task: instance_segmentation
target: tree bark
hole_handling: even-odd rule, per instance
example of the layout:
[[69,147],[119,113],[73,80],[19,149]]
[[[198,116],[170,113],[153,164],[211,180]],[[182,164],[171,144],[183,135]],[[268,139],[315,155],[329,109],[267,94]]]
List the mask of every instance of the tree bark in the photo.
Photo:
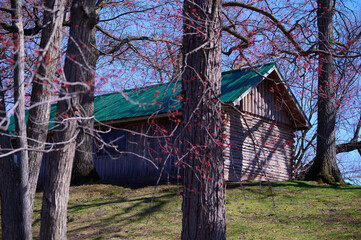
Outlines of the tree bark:
[[224,167],[222,151],[221,106],[220,98],[221,88],[221,4],[219,0],[197,0],[193,1],[185,0],[183,8],[184,23],[183,28],[183,73],[182,77],[183,105],[182,111],[183,123],[182,144],[183,160],[183,201],[182,208],[183,212],[182,229],[181,239],[226,239],[225,210],[225,189],[223,171]]
[[90,89],[87,84],[89,72],[93,73],[94,70],[90,67],[88,60],[92,57],[90,50],[85,47],[89,45],[91,38],[91,33],[97,22],[97,17],[95,13],[95,0],[74,0],[71,7],[70,30],[64,70],[66,81],[63,85],[59,100],[57,106],[57,124],[59,125],[54,131],[54,141],[58,146],[53,158],[49,165],[43,198],[42,217],[40,233],[40,239],[47,240],[66,239],[67,202],[68,202],[71,173],[75,153],[76,143],[76,139],[79,132],[78,125],[83,125],[82,121],[90,121],[86,117],[85,111],[80,104],[82,102],[83,94]]
[[[28,151],[26,127],[25,110],[25,52],[24,33],[22,13],[22,1],[18,0],[11,0],[11,6],[14,10],[13,14],[13,26],[16,31],[13,35],[13,39],[15,52],[14,57],[15,66],[14,71],[14,97],[15,109],[14,113],[15,123],[15,129],[17,134],[16,139],[17,149],[18,147],[16,163],[18,165],[18,169],[14,168],[10,170],[18,170],[18,173],[14,172],[10,174],[18,175],[20,180],[16,181],[15,186],[19,188],[20,192],[12,191],[12,193],[19,194],[21,195],[9,197],[15,200],[21,199],[19,201],[8,204],[17,205],[20,210],[20,221],[18,224],[19,228],[13,230],[21,232],[21,239],[32,239],[31,218],[28,177],[29,173],[28,162]],[[5,205],[4,208],[9,207]]]
[[[1,227],[2,239],[12,239],[16,240],[25,239],[25,233],[22,226],[21,209],[19,206],[21,201],[21,193],[19,169],[13,154],[6,156],[0,157],[0,187],[1,209]],[[0,127],[0,156],[8,153],[11,149],[10,137],[8,136],[7,121],[5,121]],[[2,85],[0,80],[0,85],[1,89],[0,94],[0,122],[7,118],[6,117],[5,96]]]
[[305,176],[305,180],[313,180],[331,184],[339,182],[340,183],[344,182],[340,171],[337,165],[336,158],[335,124],[336,126],[335,85],[334,76],[335,72],[333,52],[334,54],[333,41],[333,1],[329,0],[318,0],[317,19],[319,43],[319,49],[328,53],[319,53],[318,92],[318,116],[317,139],[317,148],[315,161]]
[[53,85],[58,64],[60,57],[60,50],[63,37],[63,27],[62,27],[64,12],[65,0],[47,0],[45,3],[45,9],[43,21],[43,25],[46,26],[42,31],[40,46],[42,51],[40,55],[41,61],[38,68],[38,73],[33,80],[31,99],[31,107],[29,111],[28,125],[28,129],[27,133],[29,138],[28,142],[30,150],[29,153],[29,188],[31,211],[33,208],[33,202],[35,195],[42,160],[43,152],[47,138],[51,104],[53,93]]
[[89,120],[83,122],[83,129],[82,134],[79,134],[77,138],[77,147],[75,155],[72,173],[71,182],[73,184],[83,184],[90,181],[95,181],[99,180],[99,176],[96,171],[94,164],[93,141],[92,131],[94,123],[92,119],[90,119],[94,114],[94,96],[95,74],[96,64],[99,57],[99,53],[96,47],[95,28],[93,28],[91,32],[91,39],[88,46],[85,47],[90,50],[91,54],[88,60],[89,67],[93,70],[86,73],[87,74],[86,79],[88,79],[89,90],[85,92],[81,102],[83,108],[85,113]]

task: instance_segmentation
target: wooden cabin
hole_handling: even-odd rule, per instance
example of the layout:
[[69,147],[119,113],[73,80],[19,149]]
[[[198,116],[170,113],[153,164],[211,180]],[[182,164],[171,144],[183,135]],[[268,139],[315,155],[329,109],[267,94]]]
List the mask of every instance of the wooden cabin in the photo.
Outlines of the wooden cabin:
[[[292,165],[294,161],[294,131],[310,128],[310,124],[294,96],[285,83],[283,78],[275,64],[268,64],[254,69],[244,69],[228,71],[222,74],[222,108],[224,112],[224,118],[223,131],[226,136],[224,153],[225,169],[225,180],[230,181],[236,181],[253,179],[264,180],[287,180],[291,178]],[[98,121],[116,127],[120,131],[112,130],[111,134],[115,137],[123,136],[118,143],[121,153],[112,152],[112,158],[103,150],[96,152],[95,161],[96,168],[102,179],[119,181],[136,182],[153,182],[159,180],[174,179],[180,174],[183,167],[180,159],[180,138],[181,128],[179,124],[181,116],[181,82],[173,82],[169,84],[162,84],[139,89],[134,89],[121,93],[111,94],[97,97],[95,105],[95,116]]]
[[[299,130],[311,128],[311,125],[297,101],[295,97],[287,86],[279,70],[275,64],[270,64],[262,67],[257,70],[262,76],[258,75],[249,69],[244,70],[230,71],[222,74],[224,81],[229,75],[233,78],[239,78],[234,74],[239,74],[250,80],[247,86],[240,95],[223,104],[223,109],[225,112],[224,132],[227,137],[225,142],[229,146],[224,150],[225,170],[225,179],[229,181],[252,180],[267,180],[277,181],[290,180],[292,168],[295,159],[294,132]],[[254,79],[248,75],[255,75]]]
[[[230,181],[253,180],[270,180],[274,181],[289,180],[294,162],[294,131],[310,128],[310,124],[292,92],[287,86],[276,64],[267,64],[253,69],[249,68],[229,71],[222,74],[222,92],[223,130],[226,137],[224,142],[225,180]],[[106,146],[97,140],[94,145],[94,161],[97,172],[103,180],[118,181],[136,183],[154,183],[159,180],[163,181],[175,179],[180,176],[184,165],[180,159],[181,107],[181,81],[162,84],[133,89],[118,93],[102,95],[95,98],[95,125],[103,139],[112,146]],[[40,175],[40,179],[44,178],[49,155],[45,155]],[[52,114],[51,118],[55,117],[56,109],[52,109]]]

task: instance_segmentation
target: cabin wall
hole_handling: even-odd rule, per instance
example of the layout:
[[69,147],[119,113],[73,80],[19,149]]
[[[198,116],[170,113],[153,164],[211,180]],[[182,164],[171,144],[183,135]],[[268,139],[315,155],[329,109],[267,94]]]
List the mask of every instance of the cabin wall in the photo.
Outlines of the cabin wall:
[[[119,146],[120,152],[113,152],[110,154],[102,150],[97,149],[94,162],[97,172],[102,180],[117,181],[135,183],[155,183],[159,180],[164,181],[172,180],[176,178],[178,174],[178,165],[175,164],[179,155],[179,127],[168,119],[155,120],[153,124],[146,121],[136,122],[129,125],[117,126],[123,130],[116,130],[116,136],[125,140]],[[173,131],[173,137],[170,136]],[[178,144],[174,143],[178,140]]]
[[280,91],[274,81],[265,80],[252,90],[241,100],[239,104],[240,110],[246,112],[281,123],[291,125],[291,121],[290,116],[287,112],[287,107],[281,95],[275,93]]
[[[178,162],[180,148],[179,139],[180,130],[177,123],[172,121],[167,118],[163,118],[152,121],[145,120],[119,124],[113,124],[113,130],[108,134],[103,134],[104,142],[119,146],[117,151],[113,149],[115,148],[102,146],[102,142],[99,141],[94,143],[94,165],[101,180],[128,183],[149,183],[154,184],[159,180],[163,182],[172,180],[177,178],[180,173],[180,168]],[[51,153],[46,153],[43,158],[39,178],[38,187],[42,188],[45,180],[46,172],[51,157]]]
[[[252,179],[265,180],[289,180],[294,158],[294,132],[292,120],[287,112],[281,94],[276,95],[277,85],[274,81],[264,80],[241,100],[236,107],[238,111],[227,105],[223,105],[224,115],[223,131],[226,137],[224,153],[225,165],[225,180],[230,181],[236,181]],[[112,127],[116,127],[105,139],[107,143],[114,141],[114,145],[119,145],[118,152],[108,148],[103,148],[100,142],[95,143],[94,154],[94,162],[96,169],[102,180],[117,181],[133,183],[155,183],[159,180],[164,181],[175,179],[179,176],[182,169],[178,161],[180,156],[180,134],[181,130],[178,125],[179,117],[171,120],[167,117],[154,120],[150,117],[146,120],[123,123],[112,123]],[[44,180],[45,174],[49,159],[49,154],[45,154],[40,174],[40,185]],[[243,113],[244,119],[239,113]]]
[[230,181],[255,180],[264,180],[281,181],[290,179],[294,155],[294,147],[293,140],[294,136],[293,131],[289,126],[275,121],[252,114],[239,111],[230,106],[225,106],[224,123],[224,134],[226,135],[224,155],[225,163],[225,180]]

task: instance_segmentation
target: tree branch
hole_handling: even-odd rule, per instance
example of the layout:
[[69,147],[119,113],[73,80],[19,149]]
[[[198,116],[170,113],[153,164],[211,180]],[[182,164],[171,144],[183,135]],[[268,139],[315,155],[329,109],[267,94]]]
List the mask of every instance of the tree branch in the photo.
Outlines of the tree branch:
[[[26,29],[24,29],[24,35],[28,36],[32,36],[38,33],[44,27],[39,21],[35,21],[35,25],[36,24],[34,28]],[[13,26],[5,23],[0,23],[1,27],[8,33],[16,33],[17,31],[16,27]]]
[[163,4],[155,7],[147,8],[142,10],[138,10],[122,13],[114,17],[106,19],[101,20],[98,22],[106,22],[114,20],[122,16],[135,13],[141,13],[151,10],[153,10],[162,6],[166,4]]
[[[252,5],[240,2],[225,2],[221,5],[223,5],[223,7],[242,7],[259,13],[269,18],[284,34],[291,42],[300,54],[302,55],[306,52],[303,49],[296,41],[293,37],[291,33],[291,31],[288,31],[281,21],[280,21],[271,13],[259,8]],[[290,29],[293,30],[294,28]]]
[[239,33],[235,30],[232,29],[232,28],[225,26],[223,26],[222,30],[223,30],[227,32],[237,38],[241,40],[248,45],[252,43],[252,41],[251,41]]
[[356,128],[353,139],[350,141],[356,142],[359,136],[360,136],[361,124],[361,115],[360,113],[360,118],[356,127]]
[[11,14],[12,12],[13,14],[13,10],[7,8],[1,7],[0,6],[0,11],[3,11]]
[[361,141],[358,142],[351,142],[337,145],[336,148],[336,152],[337,154],[345,152],[350,152],[354,150],[358,150],[361,156],[360,150],[361,152]]
[[97,24],[96,28],[104,34],[109,37],[117,41],[119,41],[119,43],[117,44],[111,49],[107,51],[102,51],[101,54],[103,55],[107,54],[111,54],[118,50],[119,48],[128,43],[132,41],[139,41],[143,40],[156,42],[160,41],[161,42],[170,43],[179,46],[181,46],[181,44],[177,42],[168,39],[160,38],[155,38],[144,36],[138,36],[122,38],[116,36],[110,33],[99,26]]
[[352,139],[348,143],[340,144],[336,146],[336,153],[349,152],[353,151],[354,150],[358,150],[358,151],[361,157],[361,141],[357,141],[360,135],[361,125],[361,116],[360,114],[360,118],[356,127],[354,135]]
[[[222,5],[225,7],[240,7],[248,9],[254,11],[267,17],[274,23],[277,28],[281,30],[286,37],[292,44],[296,48],[297,52],[303,56],[307,56],[311,54],[322,54],[331,55],[338,58],[356,58],[361,56],[361,54],[355,54],[351,55],[343,54],[344,51],[341,51],[341,54],[329,51],[316,50],[312,46],[306,51],[299,45],[292,34],[292,31],[296,29],[298,23],[296,22],[295,26],[288,30],[286,28],[273,14],[262,9],[254,6],[253,5],[235,1],[236,2],[224,2]],[[361,32],[347,45],[337,42],[335,43],[339,45],[349,49],[351,45],[355,43],[359,39],[361,38]],[[290,54],[295,54],[294,52]]]

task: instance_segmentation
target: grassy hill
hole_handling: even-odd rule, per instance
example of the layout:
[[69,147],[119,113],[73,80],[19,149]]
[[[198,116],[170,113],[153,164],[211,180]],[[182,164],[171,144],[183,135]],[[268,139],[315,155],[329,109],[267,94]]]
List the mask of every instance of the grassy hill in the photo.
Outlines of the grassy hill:
[[[266,183],[253,182],[241,184],[228,184],[226,192],[227,226],[227,239],[361,239],[361,187],[350,185],[319,185],[313,182],[294,181],[271,183],[271,187]],[[71,187],[68,215],[68,239],[179,239],[181,228],[181,187],[176,185],[168,185],[140,187],[127,187],[108,184],[94,184],[90,185]],[[35,236],[38,235],[40,220],[41,192],[36,197],[34,223]]]

